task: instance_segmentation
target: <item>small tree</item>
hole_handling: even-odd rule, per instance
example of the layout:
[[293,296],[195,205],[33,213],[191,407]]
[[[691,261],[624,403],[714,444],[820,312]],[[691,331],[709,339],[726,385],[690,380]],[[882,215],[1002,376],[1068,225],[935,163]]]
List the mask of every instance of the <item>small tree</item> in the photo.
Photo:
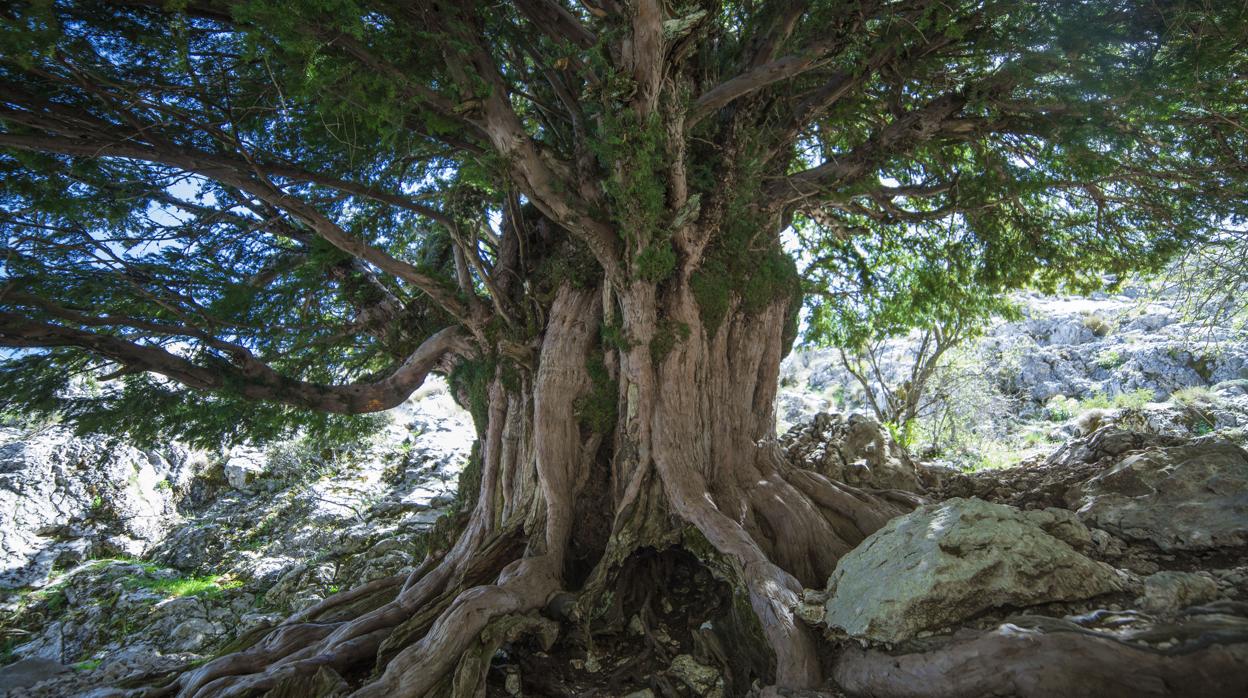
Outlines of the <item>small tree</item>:
[[842,347],[837,350],[842,365],[862,387],[867,404],[880,422],[894,427],[903,435],[908,435],[914,422],[931,404],[934,398],[928,390],[928,384],[943,366],[946,352],[962,344],[972,334],[961,322],[949,326],[939,325],[922,330],[907,357],[909,368],[899,380],[882,366],[886,339],[878,339],[867,343],[848,353]]
[[[207,440],[275,437],[300,424],[350,438],[357,417],[402,403],[432,371],[446,374],[480,434],[465,511],[415,572],[341,593],[289,620],[253,646],[185,672],[172,689],[189,696],[301,693],[348,678],[359,696],[479,695],[499,639],[552,623],[524,615],[540,610],[589,633],[609,634],[646,595],[629,592],[647,551],[678,549],[722,578],[734,622],[714,622],[733,693],[755,681],[792,688],[820,685],[819,637],[796,617],[803,587],[822,587],[840,556],[917,499],[900,493],[860,491],[792,467],[772,439],[778,365],[794,339],[804,290],[814,339],[859,321],[833,300],[846,284],[871,290],[854,311],[884,327],[952,317],[961,300],[1029,284],[1083,283],[1102,272],[1154,268],[1219,222],[1245,213],[1245,9],[1240,2],[986,2],[546,0],[503,2],[221,0],[15,0],[0,11],[0,224],[4,232],[0,344],[10,348],[0,393],[7,409],[59,410],[86,426]],[[85,371],[112,383],[97,396],[65,396],[64,381]],[[790,227],[802,238],[802,276],[780,242]],[[891,275],[902,252],[914,258],[908,274]]]

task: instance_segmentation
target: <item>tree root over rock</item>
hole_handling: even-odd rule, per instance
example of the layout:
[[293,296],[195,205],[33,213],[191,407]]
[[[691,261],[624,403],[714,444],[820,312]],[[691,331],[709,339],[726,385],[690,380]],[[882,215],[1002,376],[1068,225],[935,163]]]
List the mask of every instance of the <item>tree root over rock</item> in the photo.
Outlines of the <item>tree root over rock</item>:
[[1181,625],[1156,627],[1128,640],[1106,633],[1094,632],[1058,619],[1023,616],[987,631],[961,631],[923,650],[897,654],[876,649],[846,648],[836,662],[832,678],[848,695],[878,698],[923,698],[1004,695],[1022,698],[1079,697],[1199,696],[1205,698],[1248,696],[1248,622],[1241,618],[1206,616]]

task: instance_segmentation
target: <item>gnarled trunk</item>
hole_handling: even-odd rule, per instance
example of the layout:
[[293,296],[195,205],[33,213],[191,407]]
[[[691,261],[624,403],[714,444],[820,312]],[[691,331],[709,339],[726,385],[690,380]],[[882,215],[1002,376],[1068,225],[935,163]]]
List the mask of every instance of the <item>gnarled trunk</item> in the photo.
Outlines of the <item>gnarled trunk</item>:
[[804,586],[821,588],[837,559],[885,521],[915,504],[911,494],[865,492],[789,466],[774,442],[774,402],[791,298],[782,296],[746,313],[734,296],[719,326],[706,327],[686,278],[671,281],[661,293],[654,284],[638,283],[619,294],[563,284],[552,300],[534,357],[480,357],[463,389],[478,408],[480,484],[472,513],[448,550],[436,551],[411,575],[377,582],[335,596],[291,618],[253,646],[197,667],[158,692],[200,697],[258,695],[271,691],[322,691],[356,685],[355,696],[479,695],[497,646],[526,634],[539,636],[546,647],[571,626],[610,633],[636,557],[680,547],[749,606],[758,623],[736,623],[730,642],[760,645],[755,653],[766,658],[762,680],[792,687],[816,686],[821,680],[813,636],[794,615]]

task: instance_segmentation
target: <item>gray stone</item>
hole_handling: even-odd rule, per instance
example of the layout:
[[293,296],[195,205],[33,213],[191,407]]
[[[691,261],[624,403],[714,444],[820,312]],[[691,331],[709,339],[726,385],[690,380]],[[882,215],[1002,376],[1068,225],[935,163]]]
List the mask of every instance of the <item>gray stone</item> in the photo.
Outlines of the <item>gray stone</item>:
[[1214,600],[1219,594],[1217,583],[1211,578],[1202,574],[1174,571],[1161,571],[1148,576],[1143,581],[1144,593],[1139,602],[1145,610],[1154,613],[1175,613],[1193,605],[1197,605]]
[[708,698],[722,698],[724,690],[723,678],[715,668],[699,663],[695,658],[687,654],[681,654],[674,658],[669,668],[669,672],[688,686],[696,695]]
[[825,624],[852,637],[893,643],[915,637],[919,632],[958,622],[993,607],[1021,607],[1049,602],[1080,600],[1123,589],[1123,582],[1111,567],[1087,558],[1062,539],[1044,531],[1036,519],[1047,520],[1053,529],[1074,540],[1091,540],[1086,530],[1072,534],[1078,523],[1057,515],[1034,517],[1015,508],[974,499],[955,499],[921,507],[907,515],[894,519],[841,559],[828,584]]
[[1163,550],[1192,550],[1248,545],[1248,452],[1231,442],[1217,437],[1203,437],[1177,445],[1152,448],[1129,455],[1111,468],[1084,483],[1072,494],[1071,503],[1086,524],[1100,528],[1129,541],[1149,541]]
[[78,437],[65,427],[56,426],[28,432],[10,428],[0,428],[0,527],[0,589],[47,585],[54,568],[63,568],[82,560],[98,542],[120,535],[135,541],[129,549],[143,551],[165,534],[177,517],[175,492],[190,479],[196,463],[185,449],[172,445],[160,453],[143,451],[100,435]]
[[26,658],[0,668],[0,693],[28,687],[59,675],[71,670],[71,667],[64,665],[57,661],[41,658]]
[[845,414],[829,412],[818,414],[808,422],[786,432],[779,440],[791,462],[841,482],[861,487],[921,491],[920,473],[912,460],[875,419],[860,413]]
[[186,652],[199,650],[220,634],[221,630],[212,623],[202,618],[191,618],[180,623],[172,629],[169,638],[169,646],[176,651]]
[[223,467],[225,477],[230,486],[236,489],[245,490],[252,489],[265,472],[263,464],[250,458],[236,457],[226,462]]

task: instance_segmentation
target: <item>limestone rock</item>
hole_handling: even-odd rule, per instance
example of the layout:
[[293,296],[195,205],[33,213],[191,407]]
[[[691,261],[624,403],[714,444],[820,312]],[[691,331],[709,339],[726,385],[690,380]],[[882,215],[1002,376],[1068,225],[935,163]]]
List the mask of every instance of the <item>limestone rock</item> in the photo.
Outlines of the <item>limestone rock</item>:
[[1214,600],[1219,594],[1218,584],[1211,577],[1195,573],[1172,571],[1161,571],[1144,578],[1144,593],[1139,602],[1145,610],[1154,613],[1174,613],[1191,606]]
[[724,694],[724,680],[717,670],[712,667],[699,663],[693,656],[686,654],[675,656],[668,671],[691,689],[695,695],[711,698],[722,698]]
[[194,464],[187,450],[171,446],[159,452],[145,451],[104,436],[77,437],[65,427],[55,426],[29,432],[10,428],[0,428],[0,528],[0,589],[45,585],[55,568],[63,568],[97,553],[109,553],[108,546],[122,545],[128,552],[143,551],[162,536],[176,517],[176,492],[191,478]]
[[[986,609],[1005,606],[1020,607],[1055,601],[1081,600],[1124,588],[1113,568],[1085,557],[1063,540],[1046,532],[1037,522],[1037,518],[1015,508],[973,499],[955,499],[922,507],[893,520],[840,560],[828,583],[825,623],[853,637],[892,643],[909,639],[924,630],[937,628],[966,619]],[[1071,535],[1070,530],[1082,528],[1076,522],[1062,518],[1060,528],[1050,528],[1076,540],[1091,539],[1086,530]],[[1058,522],[1059,516],[1050,514],[1049,523]]]
[[51,659],[37,658],[26,658],[0,668],[0,695],[7,695],[9,691],[13,691],[31,686],[48,679],[72,670],[71,668]]
[[1248,545],[1248,452],[1226,439],[1210,436],[1171,446],[1156,447],[1129,455],[1112,467],[1084,483],[1072,493],[1071,503],[1086,524],[1100,528],[1128,541],[1149,541],[1163,550],[1193,550]]
[[792,462],[841,482],[857,486],[881,489],[898,489],[916,492],[922,490],[919,471],[901,446],[892,439],[887,430],[871,417],[858,413],[844,414],[829,412],[819,414],[807,423],[789,430],[781,439],[781,444]]

